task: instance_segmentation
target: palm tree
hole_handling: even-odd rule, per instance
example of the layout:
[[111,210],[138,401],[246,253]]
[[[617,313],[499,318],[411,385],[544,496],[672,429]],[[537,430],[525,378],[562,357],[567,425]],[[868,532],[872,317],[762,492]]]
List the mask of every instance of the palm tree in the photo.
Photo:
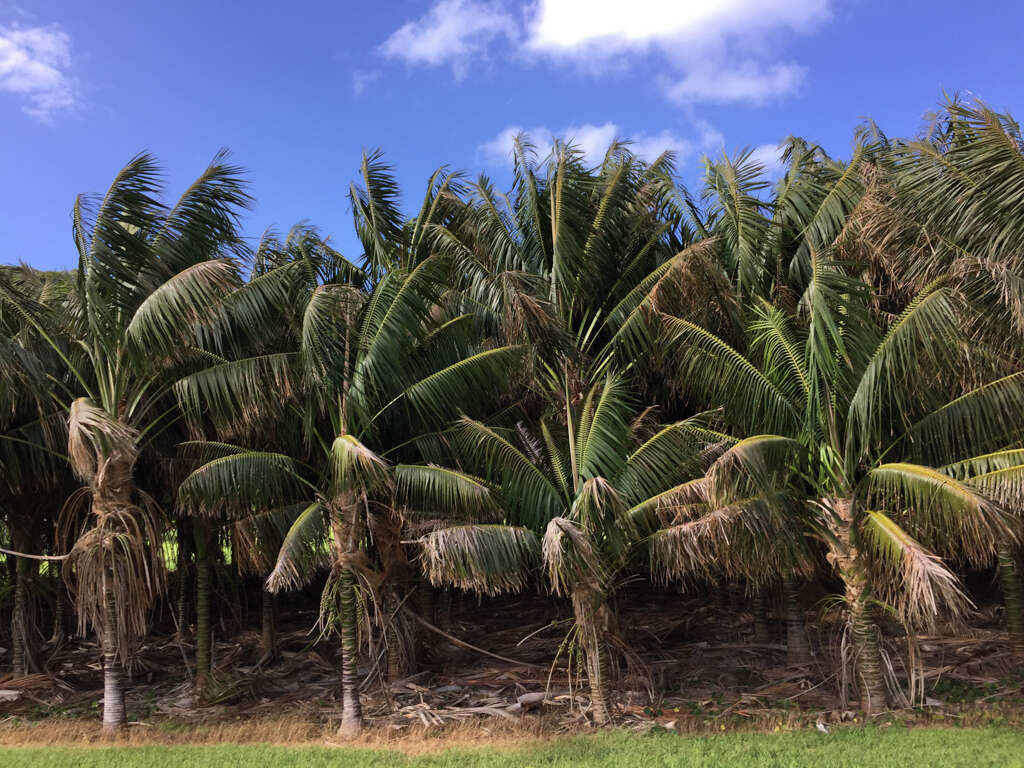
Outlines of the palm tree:
[[[827,546],[827,558],[844,584],[863,708],[871,712],[886,703],[874,606],[887,605],[909,630],[931,625],[944,607],[956,616],[968,603],[956,577],[933,552],[958,555],[977,565],[990,559],[1007,529],[1002,507],[943,468],[1001,441],[1001,432],[988,425],[1003,424],[1008,435],[1021,428],[1024,374],[1010,370],[983,376],[976,368],[967,378],[960,374],[973,355],[971,340],[960,329],[969,326],[974,313],[955,283],[947,278],[930,284],[897,313],[878,310],[880,299],[856,277],[856,266],[813,255],[811,278],[794,315],[762,301],[752,307],[743,345],[735,345],[681,317],[663,316],[675,357],[680,385],[687,397],[724,408],[728,418],[753,437],[748,466],[789,466],[801,479],[791,484],[802,501],[811,532]],[[756,445],[793,447],[788,459],[756,450]]]
[[[16,675],[24,675],[38,668],[31,635],[36,632],[30,607],[34,601],[31,593],[39,572],[39,561],[50,559],[39,554],[57,548],[56,527],[59,505],[39,504],[42,498],[60,498],[70,492],[73,482],[67,469],[67,457],[60,452],[67,439],[66,424],[50,395],[54,386],[64,384],[60,359],[48,347],[24,315],[11,306],[0,302],[0,369],[4,377],[0,389],[0,510],[9,550],[6,556],[14,560],[13,605],[11,631],[13,668]],[[62,284],[67,277],[58,273],[43,273],[24,267],[0,267],[0,284],[24,305],[42,307],[60,299]],[[52,562],[46,566],[52,574],[56,564]],[[55,606],[59,607],[60,595],[58,591]]]
[[54,400],[67,410],[68,453],[72,470],[88,488],[70,508],[68,527],[76,538],[64,572],[74,580],[80,632],[90,625],[100,633],[104,664],[104,730],[117,730],[126,720],[120,670],[130,651],[131,640],[146,633],[149,604],[164,586],[164,568],[161,558],[162,515],[152,497],[137,486],[132,472],[140,453],[178,416],[169,392],[176,378],[199,363],[195,348],[218,345],[225,318],[223,300],[240,282],[239,257],[245,250],[236,232],[236,214],[250,202],[236,169],[221,153],[170,210],[158,203],[158,172],[152,156],[140,154],[124,167],[93,211],[92,201],[79,196],[73,211],[73,234],[79,257],[78,268],[59,307],[29,307],[6,289],[2,300],[19,309],[65,364],[74,386],[54,390]]
[[542,418],[535,434],[520,423],[506,429],[464,417],[448,435],[463,468],[431,466],[398,467],[397,480],[418,509],[461,510],[462,520],[450,514],[445,524],[420,539],[425,570],[432,583],[488,594],[520,590],[528,584],[532,570],[542,565],[551,592],[572,600],[575,639],[585,659],[595,722],[606,723],[612,719],[610,645],[617,635],[613,598],[618,578],[648,534],[651,519],[662,506],[664,496],[686,479],[698,477],[707,469],[701,449],[707,436],[701,417],[660,427],[651,422],[649,411],[636,412],[624,377],[611,375],[575,398],[565,377],[552,382],[561,394],[561,408]]
[[210,515],[224,509],[264,511],[300,504],[302,509],[285,538],[268,584],[273,592],[307,583],[322,565],[331,569],[321,599],[322,620],[326,628],[341,630],[343,711],[341,733],[349,736],[363,727],[357,673],[357,584],[388,616],[406,558],[400,535],[403,506],[394,493],[394,461],[406,455],[419,456],[418,441],[426,441],[460,410],[469,410],[493,399],[523,350],[513,345],[482,347],[474,316],[450,311],[444,299],[459,270],[451,258],[417,239],[438,213],[445,186],[433,179],[420,216],[409,226],[400,225],[389,168],[375,155],[363,160],[364,187],[352,190],[358,232],[366,249],[365,267],[335,270],[327,283],[315,260],[301,259],[271,267],[259,280],[286,286],[291,338],[290,351],[226,361],[181,381],[177,393],[190,413],[211,415],[222,429],[237,428],[246,420],[275,414],[281,424],[300,428],[302,439],[285,452],[244,449],[224,444],[210,446],[222,454],[193,472],[179,488],[179,499],[188,507]]
[[[787,170],[770,191],[763,167],[749,150],[713,161],[706,159],[702,198],[706,208],[698,216],[713,248],[714,266],[704,266],[705,274],[717,274],[721,305],[732,310],[716,313],[716,325],[662,303],[663,311],[689,319],[732,343],[743,345],[750,307],[765,302],[787,311],[792,311],[807,288],[814,255],[827,251],[845,234],[852,216],[858,212],[866,190],[865,171],[870,155],[866,143],[858,139],[849,162],[835,161],[819,147],[792,136],[784,142],[782,158]],[[799,596],[800,572],[792,571],[781,574],[788,661],[795,666],[809,662],[809,648]],[[799,528],[792,528],[786,543],[801,549]],[[807,563],[805,556],[795,562]]]
[[[852,234],[864,263],[892,291],[905,296],[940,278],[951,276],[972,302],[983,308],[971,330],[983,344],[980,348],[1012,368],[1021,367],[1024,344],[1024,306],[1020,301],[1021,248],[1024,238],[1020,215],[1024,185],[1024,138],[1016,121],[1010,115],[997,113],[980,101],[968,102],[955,97],[946,100],[932,117],[929,129],[919,139],[891,141],[875,128],[879,148],[872,203],[857,220]],[[1024,654],[1024,603],[1020,600],[1019,527],[1017,540],[1006,538],[1001,541],[998,573],[1005,600],[1010,634],[1018,653]],[[987,475],[984,482],[1019,519],[1021,510],[1017,497],[996,485],[1013,477],[1013,470],[1003,464],[1012,453],[994,455],[992,464],[956,466],[956,474],[966,480],[974,470]],[[1004,448],[1020,447],[1013,436],[1007,436]],[[988,360],[972,360],[972,368],[988,365]]]

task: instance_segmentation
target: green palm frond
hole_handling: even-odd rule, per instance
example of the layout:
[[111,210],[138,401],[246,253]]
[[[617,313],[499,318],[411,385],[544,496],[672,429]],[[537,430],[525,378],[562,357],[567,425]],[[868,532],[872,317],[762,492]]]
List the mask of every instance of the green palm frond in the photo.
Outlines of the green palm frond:
[[915,423],[907,430],[908,450],[913,457],[923,459],[926,464],[971,455],[1003,446],[1019,435],[1024,427],[1024,372],[1018,372],[984,384],[943,405]]
[[[240,284],[237,265],[227,258],[197,262],[169,278],[145,298],[135,312],[127,326],[127,336],[140,357],[173,353],[191,341],[203,347],[218,346],[225,329],[227,319],[220,305],[221,299]],[[200,339],[189,339],[189,333],[199,335]]]
[[998,544],[1004,537],[1012,535],[1003,510],[978,490],[935,469],[907,463],[892,463],[878,465],[868,474],[869,502],[874,508],[884,507],[902,513],[906,520],[905,525],[912,525],[915,533],[926,545],[963,555],[974,564],[986,564],[995,556]]
[[236,517],[250,515],[289,504],[309,494],[308,484],[301,476],[293,460],[287,456],[279,453],[250,451],[242,453],[233,453],[208,462],[188,475],[178,488],[178,504],[196,514],[209,515],[227,514]]
[[413,465],[401,464],[394,468],[395,484],[399,496],[407,505],[428,517],[446,515],[491,516],[496,506],[490,488],[484,480],[455,470],[434,465]]
[[477,421],[462,417],[451,434],[454,444],[469,466],[500,488],[504,507],[515,522],[537,530],[563,509],[562,496],[546,475],[515,446],[493,429]]
[[312,503],[307,506],[295,519],[285,536],[280,548],[274,568],[267,580],[268,589],[274,592],[302,587],[310,582],[319,571],[327,567],[330,561],[330,540],[331,534],[324,507],[318,503]]

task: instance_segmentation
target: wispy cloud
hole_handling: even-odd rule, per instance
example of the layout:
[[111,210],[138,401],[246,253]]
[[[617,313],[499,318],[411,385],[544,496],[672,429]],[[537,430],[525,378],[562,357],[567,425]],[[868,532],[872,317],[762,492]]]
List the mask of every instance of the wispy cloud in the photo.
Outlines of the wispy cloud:
[[367,70],[355,70],[352,74],[352,85],[353,95],[357,97],[361,96],[367,89],[372,84],[381,78],[382,74],[379,70],[365,71]]
[[751,152],[751,160],[752,160],[764,166],[766,175],[770,178],[778,178],[784,173],[785,169],[782,159],[783,147],[777,144],[764,144],[754,148]]
[[380,48],[385,55],[414,63],[431,65],[450,64],[458,79],[467,75],[473,58],[496,52],[531,60],[542,58],[592,71],[629,66],[642,56],[656,55],[667,74],[663,79],[665,95],[682,105],[706,102],[760,104],[798,91],[808,71],[798,63],[782,61],[772,54],[772,40],[811,30],[830,15],[830,4],[839,0],[629,0],[538,0],[519,13],[510,12],[508,5],[497,0],[438,0],[426,15],[397,29]]
[[518,125],[508,126],[491,139],[478,147],[478,153],[484,162],[494,167],[510,167],[512,163],[513,141],[517,134],[524,133],[535,143],[542,154],[548,152],[556,138],[567,141],[578,147],[592,164],[600,163],[613,139],[629,139],[631,150],[640,158],[650,161],[655,159],[666,151],[675,152],[677,162],[684,163],[699,153],[720,149],[724,143],[723,135],[704,121],[695,121],[693,134],[685,136],[667,129],[656,133],[641,132],[630,136],[624,135],[617,124],[609,121],[602,124],[587,123],[554,131],[542,125],[524,129]]
[[27,27],[16,24],[9,26],[0,25],[0,91],[14,94],[24,100],[23,110],[38,121],[49,122],[57,113],[71,110],[76,105],[76,83],[71,73],[70,37],[56,25]]
[[499,39],[514,40],[519,36],[519,27],[514,17],[505,11],[498,2],[474,0],[440,0],[423,17],[405,24],[390,35],[379,48],[385,56],[410,63],[436,66],[449,64],[458,80],[466,76],[471,59],[485,54],[492,43]]
[[682,79],[667,86],[666,92],[670,99],[681,104],[701,102],[724,103],[746,102],[757,105],[774,98],[791,95],[798,90],[806,75],[806,68],[793,63],[778,63],[765,68],[752,61],[748,61],[735,68],[696,67],[688,72]]

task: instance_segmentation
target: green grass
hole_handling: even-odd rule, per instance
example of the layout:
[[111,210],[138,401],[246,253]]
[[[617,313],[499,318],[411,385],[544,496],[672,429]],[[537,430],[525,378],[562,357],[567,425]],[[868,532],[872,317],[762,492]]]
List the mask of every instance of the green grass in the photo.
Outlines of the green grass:
[[318,768],[337,765],[347,768],[496,768],[509,765],[520,768],[588,765],[612,768],[656,768],[660,766],[684,766],[688,768],[743,768],[796,767],[846,768],[869,766],[873,768],[942,767],[1024,766],[1024,731],[1002,728],[972,729],[907,729],[895,728],[846,728],[827,735],[811,731],[774,734],[727,734],[699,737],[658,734],[641,735],[621,733],[569,738],[530,748],[498,750],[455,750],[413,757],[390,751],[316,747],[218,746],[43,748],[0,748],[0,766],[35,768],[70,766],[77,768],[175,768],[215,766],[219,768]]

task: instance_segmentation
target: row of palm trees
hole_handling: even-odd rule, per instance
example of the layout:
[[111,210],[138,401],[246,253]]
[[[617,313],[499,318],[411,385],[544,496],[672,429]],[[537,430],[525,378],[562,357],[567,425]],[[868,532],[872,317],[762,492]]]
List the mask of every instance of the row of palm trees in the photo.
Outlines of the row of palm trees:
[[[199,692],[210,683],[209,581],[220,539],[228,536],[236,563],[265,581],[265,595],[322,581],[321,625],[340,636],[344,733],[362,728],[357,661],[364,643],[382,641],[389,676],[400,678],[414,662],[413,630],[430,619],[409,597],[441,586],[491,596],[539,585],[571,602],[574,621],[569,645],[585,664],[595,722],[611,722],[619,647],[614,592],[629,576],[696,588],[719,582],[741,583],[754,594],[832,576],[839,582],[860,703],[869,712],[890,704],[878,618],[889,613],[911,633],[963,618],[972,608],[956,570],[998,564],[1011,637],[1024,652],[1024,609],[1017,563],[1021,481],[1024,477],[1024,270],[1024,146],[1017,124],[980,103],[950,101],[918,140],[891,140],[871,124],[861,129],[846,163],[797,138],[786,141],[781,175],[773,182],[748,151],[707,163],[699,197],[679,184],[671,153],[646,163],[617,141],[596,166],[571,144],[556,143],[547,156],[519,136],[510,191],[440,168],[429,180],[418,212],[403,215],[393,172],[378,153],[366,155],[348,196],[363,255],[350,262],[309,224],[246,244],[237,220],[251,200],[239,169],[220,154],[173,207],[160,203],[159,171],[148,154],[132,159],[101,198],[76,200],[72,220],[79,267],[69,274],[10,268],[0,274],[1,523],[10,552],[50,556],[72,592],[80,632],[95,630],[101,641],[105,681],[103,727],[116,730],[126,720],[121,672],[168,583],[162,543],[177,529],[180,576],[191,553],[197,581],[196,663]],[[14,667],[28,669],[24,558],[12,554]],[[801,617],[790,611],[791,656],[806,652]]]

